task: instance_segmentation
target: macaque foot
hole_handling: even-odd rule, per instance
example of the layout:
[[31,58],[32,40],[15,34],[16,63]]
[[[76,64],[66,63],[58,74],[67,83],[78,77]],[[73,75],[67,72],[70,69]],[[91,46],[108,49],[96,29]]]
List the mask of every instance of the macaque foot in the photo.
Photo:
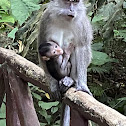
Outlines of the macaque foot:
[[86,86],[78,86],[76,89],[76,91],[82,91],[87,93],[92,96],[93,96],[88,87]]
[[59,86],[61,93],[65,93],[74,83],[73,79],[67,76],[64,77],[64,78],[59,81]]

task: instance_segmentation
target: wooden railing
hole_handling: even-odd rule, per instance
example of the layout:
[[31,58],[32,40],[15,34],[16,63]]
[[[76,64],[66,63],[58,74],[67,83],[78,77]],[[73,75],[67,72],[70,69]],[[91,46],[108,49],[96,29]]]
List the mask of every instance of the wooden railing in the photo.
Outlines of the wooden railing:
[[[6,118],[7,126],[40,126],[34,107],[32,97],[27,83],[29,82],[41,88],[47,92],[52,96],[48,82],[46,80],[45,74],[43,70],[39,67],[33,63],[18,55],[14,52],[0,47],[0,108],[5,94],[6,92]],[[126,126],[126,117],[113,109],[99,102],[94,98],[86,93],[81,91],[76,91],[76,89],[72,88],[71,88],[65,93],[64,98],[64,102],[72,107],[82,114],[84,118],[86,118],[95,122],[101,126]]]

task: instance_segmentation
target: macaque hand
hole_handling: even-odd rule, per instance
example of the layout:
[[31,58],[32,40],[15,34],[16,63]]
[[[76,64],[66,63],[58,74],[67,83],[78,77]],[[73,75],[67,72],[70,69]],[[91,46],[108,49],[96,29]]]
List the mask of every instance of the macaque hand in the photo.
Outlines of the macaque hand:
[[70,43],[67,49],[64,49],[64,52],[69,55],[74,51],[75,45],[71,43]]
[[59,85],[60,91],[61,93],[65,93],[74,83],[73,79],[67,76],[64,77],[64,78],[59,81]]

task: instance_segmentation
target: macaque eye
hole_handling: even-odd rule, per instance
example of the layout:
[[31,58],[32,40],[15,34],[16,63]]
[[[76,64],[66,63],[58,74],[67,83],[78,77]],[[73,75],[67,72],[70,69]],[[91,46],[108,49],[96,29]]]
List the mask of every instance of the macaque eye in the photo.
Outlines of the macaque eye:
[[54,51],[53,53],[55,54],[57,52]]
[[74,0],[75,2],[79,2],[81,0]]
[[54,47],[57,48],[57,45]]
[[74,0],[74,4],[78,4],[80,0]]
[[72,1],[70,0],[64,0],[65,3],[68,4]]
[[65,0],[63,1],[70,2],[79,2],[81,0]]

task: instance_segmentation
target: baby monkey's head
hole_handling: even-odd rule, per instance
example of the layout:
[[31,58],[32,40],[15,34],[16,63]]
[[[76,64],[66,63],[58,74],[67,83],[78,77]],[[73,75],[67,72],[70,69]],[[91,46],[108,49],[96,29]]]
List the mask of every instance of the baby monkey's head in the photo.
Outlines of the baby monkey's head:
[[39,53],[43,60],[49,60],[50,58],[54,58],[58,56],[63,54],[63,51],[61,47],[59,47],[59,45],[52,41],[50,41],[48,42],[42,43],[39,47]]

